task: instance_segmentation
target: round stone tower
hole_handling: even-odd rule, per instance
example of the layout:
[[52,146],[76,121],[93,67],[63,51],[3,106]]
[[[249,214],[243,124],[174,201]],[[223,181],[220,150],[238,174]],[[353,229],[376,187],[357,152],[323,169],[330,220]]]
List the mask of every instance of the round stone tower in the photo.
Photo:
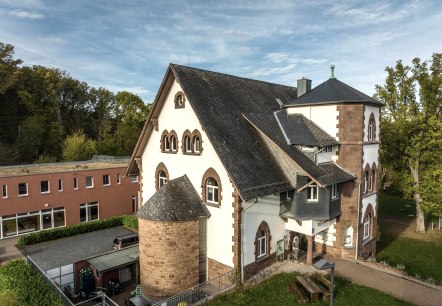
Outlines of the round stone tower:
[[206,227],[200,223],[205,223],[209,213],[207,209],[203,204],[198,194],[187,177],[187,175],[170,181],[166,184],[146,202],[138,212],[139,230],[140,239],[139,244],[140,280],[142,295],[149,298],[160,299],[172,296],[198,284],[200,279],[200,269],[205,269],[205,253],[205,245],[200,244],[200,237],[206,234],[201,232]]

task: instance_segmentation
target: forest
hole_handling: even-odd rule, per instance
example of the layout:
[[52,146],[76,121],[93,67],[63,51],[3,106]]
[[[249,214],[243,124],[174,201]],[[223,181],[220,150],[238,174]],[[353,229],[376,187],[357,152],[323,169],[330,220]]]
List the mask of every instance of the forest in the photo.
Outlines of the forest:
[[14,57],[14,46],[0,42],[0,166],[16,164],[39,163],[62,161],[87,160],[95,154],[126,156],[131,154],[150,109],[150,105],[143,102],[139,96],[123,90],[115,94],[106,88],[95,88],[82,81],[74,79],[66,72],[58,69],[35,65],[31,67],[23,65],[22,60]]

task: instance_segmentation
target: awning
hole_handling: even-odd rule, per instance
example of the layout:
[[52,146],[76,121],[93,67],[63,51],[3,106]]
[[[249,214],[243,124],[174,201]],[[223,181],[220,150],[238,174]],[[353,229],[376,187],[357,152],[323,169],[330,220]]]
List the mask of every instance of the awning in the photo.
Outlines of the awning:
[[89,264],[96,268],[97,272],[101,273],[131,264],[137,262],[139,257],[139,250],[138,245],[128,247],[100,256],[87,260]]

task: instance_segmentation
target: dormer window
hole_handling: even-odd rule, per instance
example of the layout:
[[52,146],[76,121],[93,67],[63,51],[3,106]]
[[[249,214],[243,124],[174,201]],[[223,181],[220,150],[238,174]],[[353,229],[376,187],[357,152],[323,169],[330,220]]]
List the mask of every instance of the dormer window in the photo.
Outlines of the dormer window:
[[183,92],[178,92],[175,96],[175,108],[177,109],[184,108],[185,104],[185,97]]
[[322,151],[325,152],[332,152],[332,146],[324,146]]
[[313,184],[314,185],[310,185],[307,189],[307,201],[312,202],[317,202],[318,200],[318,186]]
[[338,197],[338,184],[332,184],[331,191],[331,198],[333,199],[337,199]]

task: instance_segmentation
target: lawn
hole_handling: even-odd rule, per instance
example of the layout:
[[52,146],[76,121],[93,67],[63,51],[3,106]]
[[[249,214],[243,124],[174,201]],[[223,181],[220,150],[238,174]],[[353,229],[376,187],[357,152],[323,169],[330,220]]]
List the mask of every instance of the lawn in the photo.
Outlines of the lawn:
[[415,209],[415,204],[411,201],[380,193],[378,214],[379,212],[378,225],[381,233],[381,238],[377,245],[377,261],[385,261],[391,266],[403,265],[405,271],[408,275],[418,277],[431,282],[442,283],[442,242],[442,232],[429,230],[424,234],[419,234],[415,232],[415,218],[410,216]]
[[[251,305],[255,306],[262,305],[299,305],[295,296],[288,289],[288,282],[295,280],[296,273],[281,273],[270,278],[252,288],[245,290],[236,289],[235,291],[218,297],[206,304],[207,306],[230,305]],[[381,292],[373,289],[354,284],[348,281],[339,278],[334,280],[336,285],[335,294],[335,305],[356,305],[360,306],[367,305],[412,305]],[[320,301],[320,302],[308,304],[311,305],[329,305],[329,301]]]

